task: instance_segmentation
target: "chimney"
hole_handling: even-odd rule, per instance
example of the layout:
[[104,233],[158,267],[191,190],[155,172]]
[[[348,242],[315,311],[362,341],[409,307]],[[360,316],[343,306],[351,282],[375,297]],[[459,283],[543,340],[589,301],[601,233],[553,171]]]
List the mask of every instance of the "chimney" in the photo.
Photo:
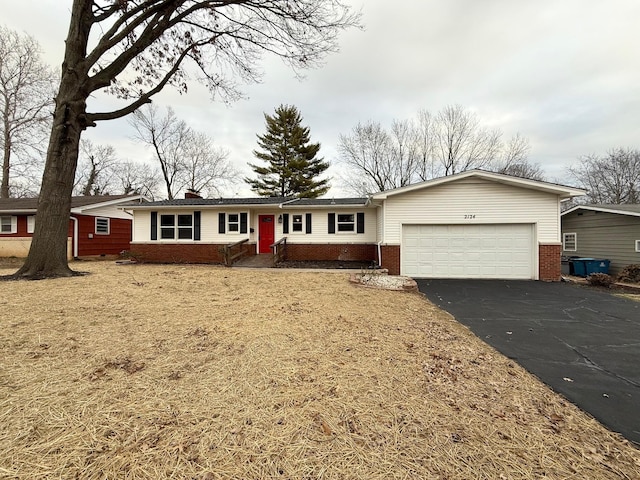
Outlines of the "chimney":
[[185,199],[191,199],[198,198],[202,198],[199,193],[199,192],[189,189],[185,191]]

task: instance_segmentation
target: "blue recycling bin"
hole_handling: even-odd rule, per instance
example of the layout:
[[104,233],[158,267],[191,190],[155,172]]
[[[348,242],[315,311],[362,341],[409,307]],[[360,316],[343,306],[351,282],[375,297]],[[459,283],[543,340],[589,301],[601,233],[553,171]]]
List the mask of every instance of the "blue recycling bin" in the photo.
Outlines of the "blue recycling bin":
[[594,273],[603,273],[608,274],[609,270],[610,260],[605,259],[585,258],[575,258],[570,261],[573,267],[573,272],[575,276],[586,277]]
[[594,273],[601,273],[608,274],[609,270],[610,260],[604,259],[593,259],[585,262],[586,274],[587,276]]

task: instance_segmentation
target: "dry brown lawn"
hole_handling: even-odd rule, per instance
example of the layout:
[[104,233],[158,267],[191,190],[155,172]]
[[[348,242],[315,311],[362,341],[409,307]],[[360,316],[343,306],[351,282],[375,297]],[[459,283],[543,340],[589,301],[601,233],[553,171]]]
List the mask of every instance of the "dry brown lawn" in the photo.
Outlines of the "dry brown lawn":
[[493,350],[418,294],[369,289],[350,284],[345,273],[227,269],[207,266],[119,266],[111,262],[86,262],[73,265],[92,274],[68,279],[0,283],[0,477],[27,479],[75,478],[90,479],[474,479],[599,479],[640,478],[640,451],[553,392],[513,362]]

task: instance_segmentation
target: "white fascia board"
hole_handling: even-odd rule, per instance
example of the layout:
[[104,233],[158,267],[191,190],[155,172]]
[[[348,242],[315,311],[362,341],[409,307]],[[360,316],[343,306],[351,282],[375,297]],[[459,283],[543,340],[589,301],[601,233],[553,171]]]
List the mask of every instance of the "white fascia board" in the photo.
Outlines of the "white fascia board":
[[82,214],[88,210],[107,207],[112,206],[117,206],[128,203],[134,201],[145,200],[149,200],[143,195],[131,195],[133,196],[102,202],[89,204],[81,206],[70,208],[72,213]]
[[7,210],[0,210],[0,215],[28,215],[35,214],[37,210],[38,209],[21,209],[13,210],[9,209]]
[[624,210],[610,209],[601,207],[585,205],[577,205],[564,212],[562,212],[561,216],[568,214],[581,209],[586,210],[606,213],[623,215],[640,217],[640,212],[636,212]]
[[409,192],[425,188],[429,188],[444,184],[458,181],[466,178],[475,177],[509,185],[541,191],[558,195],[564,198],[569,198],[587,194],[584,190],[571,187],[533,180],[480,170],[470,170],[458,174],[442,177],[395,189],[377,193],[371,196],[373,200],[384,200],[391,196]]

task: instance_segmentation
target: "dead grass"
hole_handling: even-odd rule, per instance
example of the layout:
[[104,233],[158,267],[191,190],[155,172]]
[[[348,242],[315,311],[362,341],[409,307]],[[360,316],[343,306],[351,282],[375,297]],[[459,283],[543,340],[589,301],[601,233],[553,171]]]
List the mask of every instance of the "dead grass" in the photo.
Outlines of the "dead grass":
[[640,302],[640,294],[626,293],[619,293],[621,294],[616,294],[617,296]]
[[0,478],[158,479],[163,478],[223,479],[510,479],[551,478],[599,479],[640,478],[640,452],[541,384],[537,379],[474,337],[468,330],[416,294],[365,289],[349,283],[347,274],[238,270],[201,266],[151,266],[90,262],[74,266],[93,275],[35,282],[0,282]]

